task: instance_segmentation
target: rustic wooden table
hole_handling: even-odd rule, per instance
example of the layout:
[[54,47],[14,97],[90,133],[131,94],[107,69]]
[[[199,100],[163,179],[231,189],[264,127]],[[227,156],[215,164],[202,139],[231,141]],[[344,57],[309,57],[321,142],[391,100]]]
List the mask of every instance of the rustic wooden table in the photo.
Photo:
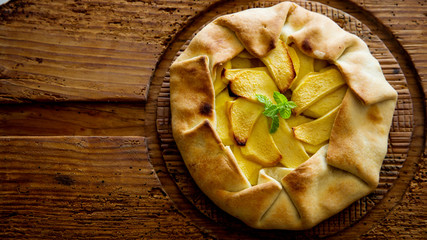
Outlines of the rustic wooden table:
[[398,175],[380,201],[361,218],[344,229],[333,234],[318,236],[304,232],[250,230],[233,225],[222,224],[205,213],[183,194],[162,149],[165,143],[159,137],[162,133],[158,126],[164,124],[157,117],[162,110],[162,99],[167,99],[168,93],[163,91],[163,82],[171,61],[184,43],[199,28],[216,16],[241,7],[263,6],[266,1],[120,0],[13,0],[0,8],[0,238],[121,238],[165,239],[260,238],[299,239],[323,237],[334,239],[425,239],[427,235],[427,205],[425,130],[427,79],[427,2],[423,0],[332,0],[319,2],[349,14],[369,28],[372,34],[380,39],[395,59],[397,72],[406,80],[411,102],[407,151],[401,168],[397,169]]

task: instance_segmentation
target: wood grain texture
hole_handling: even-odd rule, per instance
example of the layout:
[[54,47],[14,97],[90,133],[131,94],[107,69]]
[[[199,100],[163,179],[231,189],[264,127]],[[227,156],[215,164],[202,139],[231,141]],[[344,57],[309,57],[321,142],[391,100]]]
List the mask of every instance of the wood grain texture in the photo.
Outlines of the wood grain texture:
[[174,235],[184,235],[192,238],[205,239],[201,231],[191,223],[189,219],[179,213],[167,196],[159,182],[148,158],[146,140],[142,137],[47,137],[43,138],[13,137],[1,137],[0,142],[0,219],[0,238],[6,238],[53,239],[74,238],[107,238],[111,239],[126,238],[146,238],[167,239]]
[[38,103],[36,104],[7,104],[0,106],[0,135],[7,136],[48,136],[69,135],[92,136],[127,136],[132,135],[145,136],[145,105],[141,103],[117,103],[113,104],[103,103]]
[[378,0],[369,1],[357,0],[352,0],[357,4],[369,10],[371,14],[384,24],[395,36],[396,38],[408,54],[423,81],[427,81],[427,10],[427,1],[419,0],[382,1]]
[[[361,236],[365,239],[388,239],[392,236],[398,236],[402,239],[425,239],[427,232],[427,209],[425,208],[427,200],[426,187],[427,189],[427,169],[426,160],[425,156],[417,165],[417,171],[410,183],[401,200],[387,216],[376,226],[371,229],[366,233]],[[424,206],[422,207],[416,207],[418,206]]]
[[157,59],[182,25],[201,9],[209,5],[211,1],[183,6],[179,1],[159,1],[107,0],[92,1],[88,0],[72,0],[53,2],[49,0],[19,0],[0,6],[0,102],[59,101],[146,101],[150,80],[157,63]]

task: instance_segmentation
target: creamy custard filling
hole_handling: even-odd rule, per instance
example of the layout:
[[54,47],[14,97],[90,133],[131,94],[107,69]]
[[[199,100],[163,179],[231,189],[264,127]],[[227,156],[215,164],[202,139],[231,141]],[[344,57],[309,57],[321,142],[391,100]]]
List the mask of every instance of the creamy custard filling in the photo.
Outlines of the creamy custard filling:
[[[259,59],[254,57],[248,52],[244,50],[230,61],[217,67],[214,75],[215,105],[217,124],[216,129],[224,145],[229,146],[233,153],[242,171],[252,185],[257,185],[259,172],[263,168],[272,174],[285,175],[308,159],[323,146],[328,143],[332,127],[340,105],[347,90],[346,84],[338,68],[323,60],[316,59],[306,55],[296,47],[279,40],[275,48],[264,57]],[[271,102],[275,103],[273,95],[275,91],[280,92],[297,105],[292,111],[293,115],[288,119],[279,118],[279,126],[273,134],[269,132],[271,119],[263,115],[264,104],[258,101],[256,94],[266,96]]]

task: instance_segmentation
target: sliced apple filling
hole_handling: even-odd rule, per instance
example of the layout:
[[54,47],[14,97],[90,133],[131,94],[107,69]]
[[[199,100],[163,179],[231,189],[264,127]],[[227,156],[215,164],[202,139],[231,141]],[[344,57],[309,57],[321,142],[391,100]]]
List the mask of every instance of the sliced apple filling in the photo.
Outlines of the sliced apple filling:
[[267,67],[270,73],[273,77],[277,86],[281,92],[285,92],[291,85],[296,76],[294,67],[289,52],[285,43],[279,40],[275,48],[268,53],[265,57],[261,58],[261,60]]
[[[259,174],[261,169],[268,173],[273,169],[281,176],[302,164],[323,146],[328,143],[334,121],[347,89],[346,84],[338,68],[323,60],[313,58],[305,54],[295,46],[286,44],[280,39],[276,47],[272,50],[265,57],[258,59],[245,50],[228,62],[215,68],[213,82],[216,97],[215,102],[215,108],[217,120],[217,132],[224,145],[229,146],[234,154],[240,168],[252,185],[257,185]],[[273,103],[277,101],[275,91],[282,93],[296,104],[292,110],[291,118],[285,119],[278,117],[278,126],[273,133],[268,132],[273,122],[272,118],[267,118],[268,106],[257,99],[261,95]],[[282,175],[280,168],[286,170]],[[281,112],[276,115],[282,116]]]
[[248,101],[243,98],[238,98],[238,99],[230,103],[228,115],[231,129],[234,139],[238,145],[242,146],[246,145],[248,139],[252,132],[252,129],[259,116],[260,116],[264,108],[259,104]]

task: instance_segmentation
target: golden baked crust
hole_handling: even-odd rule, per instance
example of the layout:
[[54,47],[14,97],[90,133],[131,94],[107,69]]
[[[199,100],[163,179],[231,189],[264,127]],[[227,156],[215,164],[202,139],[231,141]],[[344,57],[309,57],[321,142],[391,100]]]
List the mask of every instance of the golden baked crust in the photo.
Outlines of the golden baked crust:
[[[361,39],[345,31],[325,16],[308,11],[293,3],[283,2],[270,8],[260,9],[252,9],[220,17],[206,26],[196,35],[187,48],[177,59],[170,68],[170,92],[173,135],[187,168],[202,191],[217,205],[225,211],[255,228],[300,230],[310,228],[342,210],[356,200],[366,195],[375,189],[378,183],[380,168],[387,150],[387,140],[398,93],[386,81],[377,60],[371,55],[367,46]],[[268,169],[262,169],[259,174],[258,183],[253,187],[241,171],[231,150],[222,143],[216,131],[215,100],[213,81],[217,69],[245,49],[254,56],[261,58],[275,47],[280,35],[289,41],[307,55],[319,59],[327,60],[338,67],[349,87],[341,105],[333,126],[329,144],[323,147],[300,166],[285,176],[272,176]]]

